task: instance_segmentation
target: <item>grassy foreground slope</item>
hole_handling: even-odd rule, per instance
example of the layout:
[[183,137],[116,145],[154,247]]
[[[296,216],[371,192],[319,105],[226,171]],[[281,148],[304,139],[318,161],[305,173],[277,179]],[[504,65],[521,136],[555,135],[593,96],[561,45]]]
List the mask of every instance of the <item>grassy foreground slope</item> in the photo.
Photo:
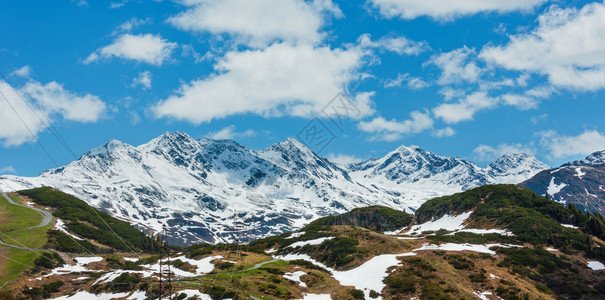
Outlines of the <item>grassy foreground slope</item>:
[[[155,251],[159,248],[157,242],[135,228],[129,223],[115,218],[106,213],[93,208],[78,198],[49,187],[43,187],[34,189],[19,191],[19,194],[26,197],[36,204],[47,207],[50,207],[54,216],[64,221],[68,230],[76,234],[81,237],[92,240],[116,250],[126,252],[134,250],[145,251]],[[77,246],[69,243],[70,239],[64,236],[59,232],[52,232],[53,238],[54,246],[59,246],[64,251],[66,247],[75,251],[82,251],[81,246],[79,250]]]
[[[43,227],[26,229],[38,225],[42,220],[42,215],[36,211],[9,203],[4,197],[0,197],[0,239],[6,243],[19,246],[37,249],[41,248],[46,243],[47,239],[46,232],[51,228],[50,224]],[[40,255],[41,251],[34,252],[0,245],[0,287],[14,280],[24,271],[30,268],[34,262]],[[17,203],[22,203],[20,199],[11,195],[12,199]]]
[[[211,265],[207,272],[184,277],[173,283],[173,296],[186,298],[182,290],[197,290],[215,299],[302,299],[307,294],[331,295],[332,299],[463,299],[497,299],[605,299],[605,270],[593,270],[588,267],[588,261],[605,262],[602,219],[600,215],[584,213],[572,206],[566,207],[514,185],[495,185],[482,187],[450,196],[427,201],[414,216],[388,208],[378,207],[360,208],[339,216],[323,218],[313,222],[296,233],[287,233],[258,240],[246,245],[195,245],[185,248],[174,247],[171,264],[174,269],[195,273],[199,262],[204,260]],[[41,295],[60,281],[65,284],[49,292],[54,297],[85,290],[100,297],[105,293],[143,293],[152,299],[161,296],[157,278],[140,273],[149,271],[148,265],[158,263],[158,252],[148,251],[144,254],[123,253],[101,254],[103,260],[86,266],[92,271],[52,276],[40,281],[32,280],[44,272],[31,273],[21,277],[14,294],[32,298]],[[30,193],[29,199],[40,198],[37,203],[45,203],[69,223],[73,215],[83,214],[81,218],[91,217],[85,207],[66,209],[65,205],[78,204],[51,189]],[[467,217],[462,226],[476,231],[460,231],[458,225],[407,236],[398,229],[463,214]],[[162,297],[168,297],[166,286],[161,289]],[[63,254],[68,260],[80,254]],[[79,221],[85,225],[97,227],[87,221]],[[385,258],[393,260],[380,267]],[[378,280],[380,284],[364,285]],[[46,195],[55,195],[50,201]]]

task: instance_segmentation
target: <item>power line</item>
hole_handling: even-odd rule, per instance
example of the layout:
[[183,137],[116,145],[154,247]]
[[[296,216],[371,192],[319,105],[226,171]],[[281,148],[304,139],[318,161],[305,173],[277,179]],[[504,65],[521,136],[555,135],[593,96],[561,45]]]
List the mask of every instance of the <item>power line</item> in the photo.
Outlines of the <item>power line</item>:
[[[87,252],[91,255],[95,256],[94,255],[94,254],[85,247],[78,242],[75,238],[68,234],[65,234],[69,237],[78,245]],[[5,182],[9,187],[15,190],[11,185],[9,182]],[[12,240],[20,244],[19,242],[13,239],[9,236],[6,237],[8,237]],[[26,248],[30,248],[22,244],[20,245],[24,247]],[[45,258],[49,259],[48,257]],[[4,234],[3,232],[2,234]],[[50,260],[52,260],[51,258]]]
[[[0,74],[11,88],[12,88],[22,101],[31,111],[44,125],[45,127],[50,129],[50,131],[65,148],[77,159],[77,157],[73,151],[65,141],[54,126],[47,115],[44,110],[41,106],[37,101],[32,101],[38,108],[40,113],[44,115],[46,121],[41,118],[31,105],[19,92],[10,82],[6,76],[0,71]],[[17,79],[21,85],[28,95],[30,99],[34,99],[27,89],[25,85],[18,79]],[[8,64],[4,56],[2,56],[5,62]]]
[[47,150],[41,143],[35,134],[34,134],[26,123],[13,106],[8,99],[0,89],[0,94],[20,120],[35,140],[40,146],[46,154],[55,165],[57,167],[59,167],[58,163],[57,163]]
[[[39,140],[35,134],[31,130],[17,111],[10,102],[7,97],[3,94],[0,89],[0,93],[5,100],[9,105],[13,111],[21,121],[25,127],[26,127],[30,134],[36,141],[40,146],[55,165],[58,169],[59,166],[50,153],[46,149]],[[114,230],[98,213],[93,207],[93,211],[110,230],[131,252],[136,253]],[[69,146],[65,143],[66,148],[71,152],[73,156],[77,159],[77,156],[70,150]],[[53,133],[58,140],[63,144],[65,142],[62,142],[58,135]],[[7,83],[12,89],[16,91],[16,90],[7,80]],[[26,100],[17,92],[17,93],[24,102]],[[60,174],[65,177],[64,173]],[[3,74],[1,75],[6,79]],[[28,107],[32,108],[28,104]],[[45,122],[40,119],[43,123]],[[7,60],[3,57],[5,61]]]

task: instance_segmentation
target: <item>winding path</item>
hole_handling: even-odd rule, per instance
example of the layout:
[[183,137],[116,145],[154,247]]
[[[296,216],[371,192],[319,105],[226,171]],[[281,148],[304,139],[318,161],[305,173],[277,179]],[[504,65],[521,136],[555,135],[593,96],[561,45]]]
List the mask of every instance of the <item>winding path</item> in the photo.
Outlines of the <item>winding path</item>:
[[[5,192],[1,192],[2,196],[11,204],[20,206],[28,208],[36,211],[41,214],[43,218],[40,224],[38,225],[23,229],[17,230],[18,231],[22,231],[42,227],[48,225],[52,220],[52,214],[49,212],[41,209],[35,208],[20,204],[14,202]],[[9,244],[0,239],[0,245],[2,245],[23,250],[41,250],[39,249],[35,249]]]

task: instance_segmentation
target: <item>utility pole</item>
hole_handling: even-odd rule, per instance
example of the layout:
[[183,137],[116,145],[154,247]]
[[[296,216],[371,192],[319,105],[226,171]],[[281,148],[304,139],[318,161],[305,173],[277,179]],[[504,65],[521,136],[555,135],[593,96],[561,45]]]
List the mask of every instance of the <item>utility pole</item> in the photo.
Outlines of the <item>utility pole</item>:
[[161,300],[162,298],[162,253],[163,243],[162,236],[162,232],[160,232],[159,237],[160,243],[159,256],[159,299]]
[[172,298],[172,293],[171,276],[171,272],[170,253],[170,249],[167,244],[166,247],[167,258],[168,266],[167,264],[168,270],[168,280],[169,300],[173,299]]

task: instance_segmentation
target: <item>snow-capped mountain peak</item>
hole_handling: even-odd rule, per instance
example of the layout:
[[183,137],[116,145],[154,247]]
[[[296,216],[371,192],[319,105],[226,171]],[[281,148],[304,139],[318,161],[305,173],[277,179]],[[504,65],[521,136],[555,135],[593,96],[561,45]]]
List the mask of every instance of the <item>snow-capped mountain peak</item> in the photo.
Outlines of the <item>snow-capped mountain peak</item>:
[[127,151],[132,149],[133,147],[121,141],[113,139],[111,139],[103,145],[89,151],[84,154],[84,156],[107,155],[112,155],[116,154],[121,151]]
[[262,150],[254,151],[232,140],[195,139],[182,132],[166,133],[138,147],[115,140],[88,152],[79,159],[64,167],[44,172],[38,177],[30,178],[11,176],[0,176],[0,190],[21,189],[44,185],[52,186],[83,199],[92,205],[150,231],[158,231],[165,225],[171,242],[184,245],[203,241],[213,243],[245,238],[253,239],[298,229],[318,217],[345,212],[356,207],[379,205],[412,211],[431,198],[457,192],[489,183],[499,183],[513,173],[518,179],[532,172],[538,164],[524,156],[507,156],[487,169],[480,168],[471,162],[462,159],[436,155],[417,146],[401,146],[382,157],[347,166],[340,166],[315,154],[311,149],[294,139],[288,139]]
[[585,158],[577,162],[578,165],[601,165],[605,164],[605,150],[601,151],[598,151],[591,154]]
[[542,171],[550,168],[549,166],[541,162],[531,155],[524,153],[508,153],[503,155],[494,162],[484,168],[488,175],[494,178],[498,178],[498,181],[502,183],[518,183],[529,178]]

